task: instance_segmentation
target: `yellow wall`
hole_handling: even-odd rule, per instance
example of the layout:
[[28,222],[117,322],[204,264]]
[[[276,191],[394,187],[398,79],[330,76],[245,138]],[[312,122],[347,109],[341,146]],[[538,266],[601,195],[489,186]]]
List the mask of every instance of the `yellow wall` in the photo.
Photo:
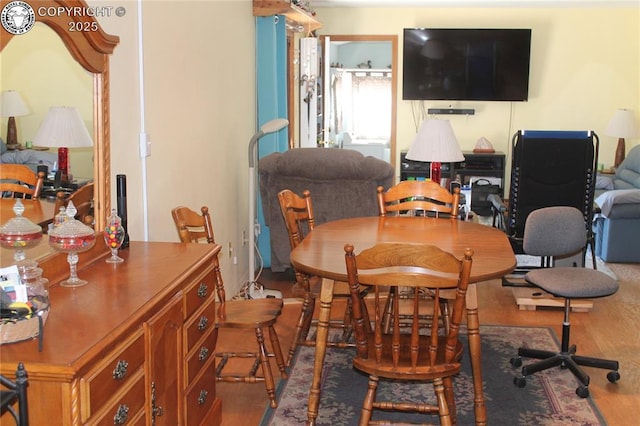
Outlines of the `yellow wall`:
[[[248,170],[247,149],[249,140],[256,130],[255,63],[255,31],[250,1],[144,1],[142,5],[144,52],[145,129],[152,142],[151,155],[144,164],[138,153],[138,136],[141,131],[138,70],[137,6],[135,2],[124,2],[126,16],[99,19],[105,31],[120,36],[120,42],[111,58],[111,151],[112,183],[117,174],[127,174],[128,221],[130,237],[136,241],[144,238],[143,174],[146,166],[148,202],[149,241],[178,241],[178,236],[171,218],[171,208],[184,205],[198,211],[204,204],[210,207],[217,242],[223,245],[221,264],[228,295],[232,296],[248,276],[248,250],[242,243],[242,231],[248,228]],[[114,186],[112,197],[114,206],[116,194]],[[228,256],[229,244],[235,252]],[[233,256],[237,256],[237,265],[233,265]],[[91,5],[103,3],[90,1]]]
[[[255,61],[255,30],[250,1],[144,1],[142,5],[144,43],[145,127],[152,141],[151,156],[144,161],[139,158],[138,141],[142,126],[139,95],[138,64],[137,3],[129,0],[118,3],[127,9],[125,16],[98,18],[105,31],[120,36],[120,42],[111,58],[111,134],[112,182],[117,174],[127,174],[129,234],[134,241],[144,239],[143,174],[147,176],[149,239],[153,241],[179,241],[169,212],[174,206],[183,205],[196,209],[205,204],[211,208],[217,241],[223,245],[222,272],[231,296],[247,278],[248,247],[242,244],[241,234],[248,228],[247,144],[256,130]],[[639,12],[638,6],[631,8],[421,8],[317,9],[317,16],[323,23],[322,34],[397,34],[401,37],[403,27],[431,26],[450,27],[529,27],[533,29],[533,41],[530,100],[526,103],[456,103],[453,107],[476,108],[476,116],[450,118],[463,148],[470,150],[479,136],[485,136],[500,150],[508,151],[508,140],[517,128],[593,129],[602,136],[601,161],[608,165],[613,161],[614,139],[604,136],[604,126],[617,107],[625,107],[640,111],[639,62],[640,51]],[[410,102],[400,101],[398,107],[398,148],[407,148],[415,132]],[[230,244],[239,262],[235,266],[227,249]],[[113,5],[112,1],[90,1],[91,5]],[[639,140],[629,140],[628,147],[637,144]],[[111,201],[115,206],[115,187]]]
[[[483,136],[490,140],[496,149],[509,153],[511,136],[519,129],[594,130],[601,138],[600,161],[609,167],[613,162],[616,140],[603,134],[606,124],[618,107],[630,108],[640,114],[640,7],[597,8],[593,7],[483,8],[317,8],[317,18],[324,24],[319,34],[397,34],[399,38],[399,76],[402,76],[402,29],[412,27],[471,28],[532,28],[532,42],[529,102],[468,102],[424,101],[424,109],[436,107],[475,108],[475,116],[448,116],[462,148],[468,150],[473,148],[478,138]],[[397,157],[400,151],[409,147],[417,130],[412,109],[422,110],[422,102],[401,100],[402,78],[398,78]],[[627,149],[638,143],[636,139],[627,141]]]

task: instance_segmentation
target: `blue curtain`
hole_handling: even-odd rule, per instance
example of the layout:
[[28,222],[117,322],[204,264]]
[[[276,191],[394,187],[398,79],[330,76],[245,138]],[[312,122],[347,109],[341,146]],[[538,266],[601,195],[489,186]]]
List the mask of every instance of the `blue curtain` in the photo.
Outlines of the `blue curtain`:
[[[276,118],[287,118],[287,48],[285,18],[276,16],[256,17],[256,71],[257,93],[257,128],[269,121]],[[288,145],[288,127],[278,132],[263,136],[258,143],[258,155],[259,159],[271,153],[287,151]],[[258,200],[256,208],[258,220],[261,226],[262,232],[257,239],[258,248],[262,257],[264,267],[270,267],[271,259],[269,229],[265,226],[261,200],[258,193]],[[255,189],[259,192],[259,186]]]

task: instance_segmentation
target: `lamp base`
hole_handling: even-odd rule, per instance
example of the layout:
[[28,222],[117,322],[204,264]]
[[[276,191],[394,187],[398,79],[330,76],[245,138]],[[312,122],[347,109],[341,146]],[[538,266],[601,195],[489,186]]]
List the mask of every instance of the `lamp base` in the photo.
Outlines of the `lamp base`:
[[16,146],[18,145],[17,136],[17,131],[16,127],[15,118],[14,117],[10,117],[8,118],[7,129],[6,144],[9,146]]
[[431,162],[430,167],[430,179],[435,182],[439,184],[440,184],[441,178],[441,162]]
[[68,148],[64,147],[58,147],[58,169],[61,173],[61,180],[65,182],[70,181],[70,172],[69,155]]
[[623,138],[619,138],[616,150],[615,155],[614,167],[616,168],[624,161],[625,157],[626,150],[625,147],[625,139]]

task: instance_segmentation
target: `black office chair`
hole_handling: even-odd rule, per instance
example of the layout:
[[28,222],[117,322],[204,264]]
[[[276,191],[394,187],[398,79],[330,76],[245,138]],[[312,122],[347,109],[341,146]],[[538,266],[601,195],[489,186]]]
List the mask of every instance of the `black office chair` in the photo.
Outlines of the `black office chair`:
[[[27,373],[22,362],[19,362],[16,372],[16,380],[13,381],[0,374],[0,382],[7,390],[0,390],[0,399],[1,405],[0,416],[6,412],[9,411],[15,421],[17,426],[28,426],[28,413],[27,390],[28,381],[27,377]],[[13,406],[17,400],[18,406],[17,414]]]
[[[523,254],[522,242],[526,220],[532,211],[549,206],[569,206],[577,208],[583,214],[587,243],[591,249],[594,270],[596,269],[595,250],[595,238],[591,227],[594,210],[594,197],[599,144],[599,137],[592,131],[528,131],[520,130],[512,137],[512,159],[511,184],[507,206],[499,197],[490,196],[494,218],[494,225],[503,229],[507,233],[515,254]],[[585,249],[582,263],[584,264]]]
[[534,349],[524,347],[518,348],[518,356],[510,360],[514,367],[522,366],[522,357],[541,359],[537,362],[523,366],[521,376],[514,377],[514,383],[521,388],[526,385],[526,377],[536,372],[559,366],[569,369],[581,383],[576,390],[576,394],[582,398],[589,396],[589,376],[579,367],[580,365],[611,370],[606,377],[612,383],[617,382],[620,378],[618,361],[580,356],[576,355],[576,345],[569,345],[570,325],[569,317],[572,299],[589,299],[613,295],[618,289],[618,282],[599,270],[576,267],[553,267],[554,258],[574,254],[582,250],[586,243],[585,224],[582,212],[576,208],[560,206],[544,208],[532,212],[528,217],[524,231],[523,248],[526,254],[547,258],[550,267],[532,270],[526,274],[525,281],[557,297],[564,298],[564,316],[561,346],[560,352]]

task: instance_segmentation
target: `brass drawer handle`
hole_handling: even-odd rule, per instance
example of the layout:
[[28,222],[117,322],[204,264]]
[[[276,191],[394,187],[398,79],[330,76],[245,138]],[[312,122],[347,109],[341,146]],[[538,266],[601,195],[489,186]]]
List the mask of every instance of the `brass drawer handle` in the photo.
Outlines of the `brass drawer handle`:
[[126,423],[128,419],[128,415],[129,409],[126,405],[122,404],[118,407],[118,409],[115,415],[114,414],[113,423],[115,425],[122,425]]
[[200,362],[201,362],[205,361],[208,357],[209,356],[209,352],[208,348],[204,347],[201,347],[200,352],[198,358]]
[[200,298],[204,298],[207,296],[208,292],[208,287],[206,283],[202,282],[199,287],[197,293]]
[[119,360],[117,364],[112,373],[112,375],[115,380],[121,380],[126,377],[128,366],[128,362],[124,360]]
[[205,404],[208,394],[208,392],[204,389],[200,391],[200,394],[198,398],[198,404],[201,405]]
[[200,319],[197,327],[199,331],[204,331],[207,327],[208,323],[208,319],[206,316],[202,316]]

